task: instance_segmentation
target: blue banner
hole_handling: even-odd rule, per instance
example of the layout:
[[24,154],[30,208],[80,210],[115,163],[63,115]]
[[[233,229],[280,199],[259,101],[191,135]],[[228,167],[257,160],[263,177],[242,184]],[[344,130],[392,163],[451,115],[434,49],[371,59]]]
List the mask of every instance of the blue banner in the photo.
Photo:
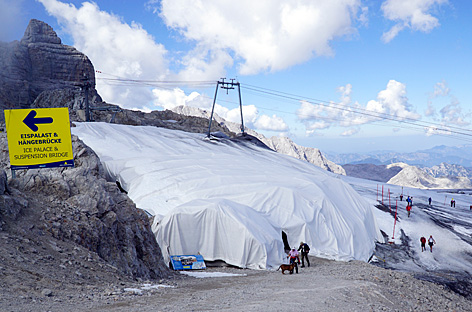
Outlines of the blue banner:
[[175,255],[171,256],[171,260],[172,264],[174,270],[187,270],[206,269],[206,266],[202,255]]

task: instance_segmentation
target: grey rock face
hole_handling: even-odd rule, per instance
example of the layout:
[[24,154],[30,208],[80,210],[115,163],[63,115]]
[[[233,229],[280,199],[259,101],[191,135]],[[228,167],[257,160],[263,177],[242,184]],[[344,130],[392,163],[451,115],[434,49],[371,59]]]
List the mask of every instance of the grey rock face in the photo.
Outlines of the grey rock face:
[[[155,279],[169,276],[170,272],[163,261],[160,249],[152,233],[148,217],[143,211],[138,210],[126,194],[121,193],[115,182],[106,181],[100,160],[93,151],[74,136],[73,142],[75,168],[61,169],[57,168],[22,171],[18,171],[16,179],[11,179],[9,187],[15,192],[12,196],[4,195],[0,196],[0,216],[2,223],[18,226],[23,218],[22,213],[31,203],[18,200],[22,198],[34,198],[35,205],[40,204],[40,211],[35,210],[37,224],[33,225],[60,240],[69,241],[82,246],[95,253],[111,265],[127,275],[144,279]],[[3,151],[1,164],[5,164],[8,153]],[[1,135],[1,143],[6,145],[5,135]],[[31,223],[24,223],[25,230],[31,227]],[[13,211],[11,207],[17,207]]]
[[400,167],[389,167],[388,169],[386,165],[362,164],[347,164],[342,166],[346,170],[346,175],[359,178],[376,181],[382,182],[386,182],[399,173],[403,169]]
[[[32,19],[29,24],[21,41],[16,41],[9,43],[0,42],[0,66],[1,70],[0,79],[0,109],[13,108],[29,108],[40,93],[46,90],[52,90],[62,88],[77,88],[84,83],[84,76],[89,77],[90,85],[95,86],[94,68],[87,56],[72,47],[61,44],[61,40],[50,26],[38,20]],[[4,116],[0,113],[2,121]]]
[[27,44],[30,43],[41,43],[61,44],[61,39],[57,35],[51,26],[45,23],[35,19],[32,19],[29,24],[27,28],[21,41]]

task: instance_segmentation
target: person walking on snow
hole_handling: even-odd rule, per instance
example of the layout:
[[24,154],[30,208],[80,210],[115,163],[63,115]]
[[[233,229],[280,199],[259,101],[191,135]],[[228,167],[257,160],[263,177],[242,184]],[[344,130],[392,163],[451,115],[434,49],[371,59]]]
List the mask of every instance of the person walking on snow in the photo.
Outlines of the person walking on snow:
[[429,197],[429,205],[431,206],[432,199],[433,198]]
[[426,245],[426,239],[423,235],[420,239],[421,244],[422,252],[426,250],[425,243]]
[[306,258],[306,260],[308,267],[310,267],[310,263],[308,257],[308,255],[310,248],[307,243],[301,242],[300,243],[300,247],[299,245],[298,251],[300,251],[301,255],[301,259],[302,263],[301,268],[305,267],[304,261]]
[[410,214],[412,207],[409,203],[406,208],[406,209],[408,213],[408,217],[410,217]]
[[299,256],[299,252],[293,247],[289,253],[287,257],[288,258],[290,258],[290,264],[294,264],[295,266],[295,270],[298,275],[298,264],[300,261]]
[[435,243],[436,245],[436,243],[433,237],[432,236],[431,234],[430,237],[428,240],[428,245],[430,246],[430,250],[432,253],[432,248]]

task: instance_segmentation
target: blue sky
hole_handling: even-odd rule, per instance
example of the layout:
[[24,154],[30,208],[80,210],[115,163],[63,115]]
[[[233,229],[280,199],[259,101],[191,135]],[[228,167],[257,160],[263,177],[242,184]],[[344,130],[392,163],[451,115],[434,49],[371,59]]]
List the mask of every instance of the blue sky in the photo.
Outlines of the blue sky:
[[[237,79],[241,84],[245,124],[267,136],[286,135],[299,144],[336,152],[365,152],[377,150],[413,151],[441,144],[450,145],[471,144],[471,123],[472,39],[471,2],[446,0],[385,0],[381,1],[339,0],[298,1],[286,0],[257,1],[189,0],[114,1],[0,0],[0,41],[20,40],[30,18],[42,19],[54,28],[65,44],[72,45],[89,56],[97,71],[97,89],[106,102],[147,111],[185,105],[211,109],[216,83],[221,77]],[[236,89],[227,93],[219,90],[216,111],[227,120],[238,121],[238,99]],[[119,83],[108,79],[117,77],[142,81],[132,85],[124,80]]]

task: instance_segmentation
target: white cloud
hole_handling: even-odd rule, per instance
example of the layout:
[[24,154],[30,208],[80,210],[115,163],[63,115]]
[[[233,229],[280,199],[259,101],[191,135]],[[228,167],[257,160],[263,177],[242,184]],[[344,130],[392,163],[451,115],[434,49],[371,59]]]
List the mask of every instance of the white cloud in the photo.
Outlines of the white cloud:
[[[241,74],[253,74],[263,71],[278,71],[306,61],[314,56],[329,55],[334,54],[329,44],[336,38],[357,33],[353,23],[358,20],[357,13],[362,10],[359,19],[360,23],[366,23],[366,9],[361,8],[361,0],[320,0],[315,2],[305,1],[277,0],[264,0],[256,1],[250,0],[230,1],[188,0],[162,0],[156,10],[167,25],[181,33],[190,42],[194,42],[199,50],[207,50],[220,56],[218,64],[223,65],[231,64],[230,55],[238,63]],[[199,54],[195,52],[196,56],[189,55],[188,64],[192,64]],[[153,0],[148,4],[156,4]]]
[[[255,105],[243,105],[242,110],[243,112],[244,124],[249,127],[252,127],[254,122],[256,121],[258,115],[258,111]],[[241,112],[239,107],[235,108],[227,111],[228,112],[224,115],[219,115],[221,116],[225,119],[232,122],[241,124]]]
[[411,119],[418,120],[421,116],[413,111],[406,95],[406,86],[403,84],[394,80],[390,80],[387,85],[386,89],[379,92],[376,100],[370,100],[364,107],[357,102],[351,104],[351,98],[352,86],[348,84],[337,89],[341,94],[341,103],[336,103],[332,102],[328,105],[322,104],[315,104],[306,102],[302,102],[297,112],[298,119],[305,124],[307,134],[313,134],[315,130],[325,129],[336,126],[350,128],[341,134],[346,136],[357,133],[358,126],[377,121],[382,120],[386,115],[397,120]]
[[351,101],[352,85],[350,84],[348,84],[345,86],[338,87],[338,92],[342,93],[341,94],[341,103],[345,105],[349,105]]
[[152,92],[154,96],[154,104],[159,107],[166,109],[171,109],[178,106],[191,106],[200,108],[205,109],[211,108],[212,103],[210,99],[202,95],[197,92],[192,92],[188,95],[185,94],[184,90],[177,88],[170,90],[164,89],[160,89],[154,88]]
[[[462,110],[457,99],[454,96],[451,100],[451,103],[443,107],[440,111],[441,118],[441,122],[445,125],[450,126],[465,126],[470,125],[470,122],[466,120],[467,115],[462,113]],[[467,116],[470,117],[470,112]]]
[[434,97],[441,96],[445,96],[449,95],[450,90],[446,82],[445,81],[441,81],[443,82],[436,83],[434,87]]
[[[463,112],[458,99],[452,94],[447,82],[443,81],[435,84],[434,87],[434,91],[429,97],[427,109],[425,115],[432,117],[443,126],[466,126],[471,124],[470,119],[472,112]],[[435,105],[439,105],[443,107],[437,112]],[[427,133],[432,133],[430,129]]]
[[426,136],[439,135],[451,135],[452,133],[448,127],[441,127],[439,130],[437,127],[433,126],[428,126],[430,127],[425,127],[425,134]]
[[[96,3],[84,2],[80,8],[54,0],[37,0],[43,4],[49,14],[55,17],[66,32],[72,36],[76,48],[88,56],[96,68],[104,73],[110,73],[117,76],[137,79],[160,80],[165,78],[168,74],[168,65],[166,59],[166,50],[163,45],[156,43],[153,37],[137,23],[127,24],[122,21],[120,17],[100,10]],[[96,88],[105,101],[118,104],[126,108],[144,108],[152,102],[153,96],[150,88],[143,88],[129,87],[125,85],[108,84],[103,80],[98,79]]]
[[382,34],[381,40],[386,43],[387,43],[394,39],[405,27],[405,25],[401,24],[396,24],[388,31]]
[[360,128],[356,127],[358,128],[352,128],[347,130],[340,134],[343,136],[351,136],[359,132],[360,130]]
[[377,97],[379,103],[384,111],[390,115],[400,119],[419,119],[420,115],[412,111],[412,106],[408,103],[408,99],[406,96],[406,85],[403,84],[394,80],[390,80],[387,85],[387,88],[379,93]]
[[439,20],[431,14],[438,7],[449,2],[446,0],[387,0],[382,3],[381,9],[385,18],[389,20],[397,22],[391,29],[382,35],[382,40],[387,43],[394,39],[398,34],[401,31],[406,28],[409,28],[415,31],[428,32],[439,26]]
[[225,68],[233,66],[233,59],[225,50],[212,50],[202,46],[198,46],[198,47],[190,51],[179,60],[176,63],[184,68],[177,74],[177,79],[185,81],[206,80],[218,80],[218,78],[225,76]]
[[260,115],[262,116],[258,117],[254,125],[256,129],[264,130],[277,131],[287,131],[288,127],[286,123],[285,123],[283,119],[275,115],[270,116],[266,115]]

